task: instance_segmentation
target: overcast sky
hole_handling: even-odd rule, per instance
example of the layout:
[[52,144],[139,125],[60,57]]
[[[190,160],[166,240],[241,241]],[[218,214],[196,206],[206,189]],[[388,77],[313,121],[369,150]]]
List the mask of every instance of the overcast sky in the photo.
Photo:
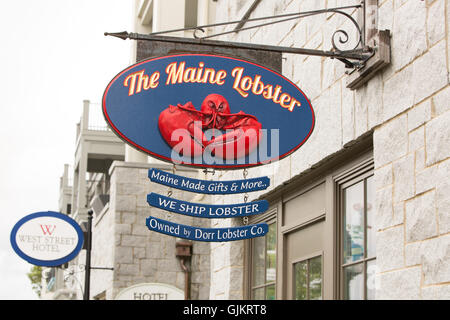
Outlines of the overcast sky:
[[59,179],[66,163],[72,164],[75,147],[76,124],[80,118],[84,98],[99,104],[105,88],[110,80],[130,63],[130,42],[103,36],[104,31],[131,31],[132,0],[21,0],[21,1],[0,1],[0,28],[1,32],[0,61],[0,136],[1,155],[0,160],[0,299],[36,299],[26,274],[33,266],[23,260],[12,250],[9,239],[14,224],[22,217],[37,211],[58,211]]

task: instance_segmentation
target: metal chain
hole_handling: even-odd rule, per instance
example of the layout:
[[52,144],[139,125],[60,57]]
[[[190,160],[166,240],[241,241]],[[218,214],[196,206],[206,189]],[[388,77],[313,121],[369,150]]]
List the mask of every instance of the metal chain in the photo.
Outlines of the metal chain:
[[[173,187],[169,187],[167,192],[167,196],[170,197],[171,197],[173,193],[172,188]],[[167,214],[167,219],[168,221],[172,221],[172,213],[168,211]],[[174,164],[172,166],[172,173],[175,174],[176,172],[176,168]]]
[[[246,225],[247,225],[249,220],[248,217],[249,216],[246,216],[242,218],[243,224]],[[244,179],[247,179],[248,171],[248,170],[246,167],[243,171],[243,175]],[[248,196],[249,198],[247,191],[244,195],[244,203],[247,203],[248,199]]]

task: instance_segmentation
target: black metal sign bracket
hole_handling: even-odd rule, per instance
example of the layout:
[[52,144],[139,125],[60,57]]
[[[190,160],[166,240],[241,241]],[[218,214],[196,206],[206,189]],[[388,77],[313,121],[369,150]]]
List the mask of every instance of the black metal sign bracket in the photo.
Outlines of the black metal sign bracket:
[[[131,33],[125,32],[111,33],[105,32],[105,36],[114,36],[123,39],[127,39],[176,43],[187,44],[197,44],[205,46],[240,49],[260,50],[283,53],[328,57],[333,59],[337,59],[345,64],[346,68],[350,68],[356,70],[363,68],[367,60],[375,54],[377,48],[367,46],[365,42],[365,3],[363,0],[361,4],[318,10],[284,14],[257,18],[245,18],[241,20],[199,26],[188,28],[177,29],[147,34]],[[356,30],[356,45],[352,48],[348,50],[344,50],[340,49],[339,45],[344,45],[348,43],[350,37],[346,31],[341,29],[336,30],[332,35],[331,40],[332,48],[327,51],[314,49],[244,43],[213,40],[209,40],[210,38],[260,27],[321,14],[326,14],[329,13],[335,13],[343,16],[350,21]],[[213,34],[204,35],[207,28],[212,28],[235,24],[240,28]],[[351,14],[343,10],[358,9],[363,10],[363,21],[361,27]],[[193,39],[181,37],[163,36],[162,34],[177,32],[183,31],[193,31]],[[246,22],[272,20],[268,22],[259,23],[247,27],[243,27]]]

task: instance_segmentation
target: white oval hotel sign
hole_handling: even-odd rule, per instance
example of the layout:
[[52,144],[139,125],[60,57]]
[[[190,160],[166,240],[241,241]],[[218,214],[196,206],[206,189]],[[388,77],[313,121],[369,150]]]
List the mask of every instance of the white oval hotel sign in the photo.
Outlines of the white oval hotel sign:
[[82,247],[83,243],[83,233],[77,222],[66,215],[56,212],[49,211],[47,212],[40,212],[34,213],[23,218],[13,227],[10,238],[11,244],[16,253],[25,260],[32,264],[40,266],[57,266],[72,260],[78,254]]

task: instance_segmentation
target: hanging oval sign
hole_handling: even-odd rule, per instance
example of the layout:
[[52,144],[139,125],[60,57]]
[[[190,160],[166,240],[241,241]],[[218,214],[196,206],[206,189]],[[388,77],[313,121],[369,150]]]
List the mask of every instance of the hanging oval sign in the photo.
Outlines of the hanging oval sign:
[[281,159],[289,155],[305,143],[313,131],[315,120],[313,108],[305,95],[294,83],[275,71],[251,62],[236,58],[204,54],[180,54],[153,58],[136,63],[115,76],[106,89],[103,96],[102,105],[104,116],[112,130],[128,144],[158,159],[189,166],[204,168],[231,169],[250,167],[270,163]]
[[80,227],[76,221],[66,215],[56,212],[49,211],[47,212],[37,212],[24,217],[16,223],[12,230],[10,237],[11,244],[14,250],[19,256],[33,265],[42,266],[58,266],[70,261],[75,258],[81,249],[83,244],[83,233]]

